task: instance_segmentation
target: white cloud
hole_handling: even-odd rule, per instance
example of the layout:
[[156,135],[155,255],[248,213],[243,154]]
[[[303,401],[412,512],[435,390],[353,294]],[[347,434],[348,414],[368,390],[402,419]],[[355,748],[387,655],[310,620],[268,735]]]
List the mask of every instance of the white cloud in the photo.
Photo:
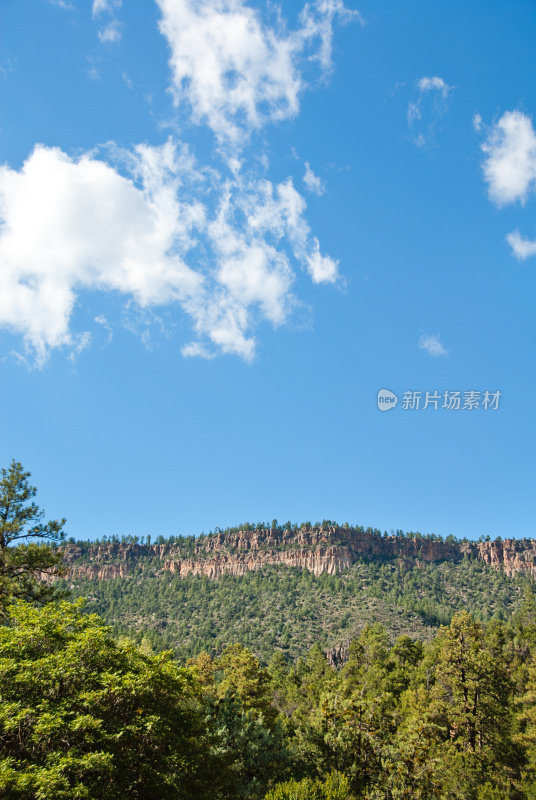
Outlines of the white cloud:
[[247,6],[240,0],[207,0],[202,4],[189,0],[157,0],[162,13],[159,29],[167,39],[171,50],[170,64],[177,103],[187,102],[194,122],[208,124],[220,142],[228,141],[236,143],[269,121],[276,121],[295,116],[299,109],[299,97],[306,84],[301,69],[303,62],[316,60],[324,73],[331,67],[331,46],[333,21],[337,16],[342,22],[358,16],[344,8],[342,0],[319,0],[305,7],[300,18],[301,28],[288,33],[279,18],[273,26],[263,23],[260,12]]
[[506,237],[508,242],[512,248],[515,256],[520,260],[524,260],[532,256],[536,255],[536,240],[530,240],[522,237],[519,231],[516,231],[511,233]]
[[92,13],[93,17],[95,17],[102,13],[106,12],[111,13],[117,8],[121,7],[122,3],[122,0],[93,0],[92,9]]
[[490,198],[499,205],[518,201],[524,203],[530,191],[536,189],[536,135],[530,117],[519,111],[506,111],[492,128],[487,139],[482,146],[482,150],[488,155],[483,166],[484,176],[488,186]]
[[177,253],[177,244],[188,240],[193,228],[203,223],[203,209],[194,203],[179,203],[176,197],[176,180],[169,177],[169,166],[173,160],[179,170],[182,156],[167,145],[158,149],[139,148],[133,156],[141,170],[150,155],[155,174],[153,181],[139,189],[110,166],[87,155],[74,162],[58,149],[37,146],[20,171],[0,167],[0,260],[3,266],[0,276],[0,324],[22,334],[38,360],[44,360],[49,350],[62,345],[73,347],[74,341],[69,325],[78,290],[85,288],[113,290],[130,295],[142,306],[183,298],[198,288],[200,277],[186,266]]
[[122,5],[122,0],[93,0],[92,9],[92,14],[93,18],[101,17],[101,15],[109,15],[110,21],[102,28],[98,32],[99,41],[103,44],[113,44],[119,42],[122,37],[121,25],[115,17],[115,13]]
[[[198,165],[184,145],[171,141],[160,147],[141,145],[128,152],[112,146],[73,159],[59,149],[37,145],[20,170],[0,165],[0,326],[20,334],[36,363],[43,364],[53,348],[68,348],[74,357],[91,343],[91,331],[75,331],[74,312],[84,291],[113,292],[122,296],[131,316],[139,311],[144,324],[130,326],[146,340],[153,323],[163,319],[152,310],[176,305],[191,317],[195,340],[181,347],[184,355],[210,358],[219,353],[236,354],[250,361],[256,353],[255,329],[264,319],[276,327],[285,323],[300,303],[293,294],[298,267],[316,284],[338,281],[338,262],[323,254],[305,219],[306,203],[290,178],[277,183],[258,177],[260,166],[268,170],[268,158],[260,151],[249,163],[238,148],[256,128],[296,115],[313,66],[317,76],[325,77],[330,69],[334,18],[344,22],[361,17],[345,8],[341,0],[315,0],[301,11],[298,28],[289,32],[275,10],[271,24],[264,18],[270,9],[254,10],[239,0],[157,0],[162,15],[159,27],[170,45],[170,64],[176,100],[187,107],[194,122],[209,125],[221,145],[226,144],[222,173]],[[122,0],[92,0],[93,18],[108,14],[98,35],[101,43],[119,41],[122,29],[114,15]],[[321,195],[324,186],[307,163],[304,183],[309,190]],[[94,332],[113,334],[107,318],[97,313]],[[90,78],[99,78],[97,66],[91,61]]]
[[120,41],[122,35],[121,30],[121,25],[117,20],[113,20],[104,28],[98,32],[98,37],[101,43],[106,43],[111,44]]
[[315,238],[313,244],[313,248],[306,256],[307,267],[312,279],[314,283],[332,283],[338,279],[338,262],[327,256],[323,256],[320,252],[318,240]]
[[94,317],[94,321],[98,324],[102,326],[106,333],[107,338],[106,343],[107,344],[111,343],[113,336],[113,329],[109,324],[107,319],[105,315],[100,314]]
[[434,77],[423,77],[418,80],[417,85],[419,89],[422,93],[432,91],[438,91],[445,100],[452,89],[442,78],[436,76]]
[[[185,354],[210,356],[219,351],[251,359],[255,352],[254,328],[262,318],[277,326],[285,322],[296,302],[292,292],[295,262],[308,272],[315,283],[336,281],[337,262],[320,253],[318,241],[312,236],[304,217],[306,204],[289,179],[277,185],[241,172],[224,180],[213,170],[200,170],[186,148],[170,142],[160,147],[139,146],[129,154],[109,147],[108,155],[116,161],[109,164],[91,154],[72,159],[58,149],[37,146],[19,171],[0,167],[0,325],[21,334],[36,361],[43,364],[51,350],[62,346],[78,352],[89,343],[89,332],[74,333],[71,320],[78,296],[85,290],[114,291],[144,310],[177,303],[192,317],[196,340],[182,349]],[[108,321],[100,314],[94,321],[108,330]],[[113,165],[121,162],[128,178]]]
[[74,10],[74,6],[70,3],[65,0],[49,0],[50,4],[58,7],[62,9],[63,10],[70,11]]
[[[251,333],[256,312],[277,327],[286,321],[296,302],[291,290],[295,278],[292,266],[292,256],[308,272],[314,283],[335,281],[338,274],[337,262],[320,254],[317,240],[313,237],[303,216],[306,206],[304,199],[295,189],[290,179],[276,186],[267,180],[258,180],[242,176],[224,183],[216,212],[207,227],[206,237],[212,250],[214,262],[213,281],[208,289],[193,297],[185,306],[194,319],[196,332],[225,353],[235,353],[249,361],[255,354],[255,340]],[[196,344],[194,350],[189,345],[184,351],[187,355],[201,354]],[[203,345],[202,355],[211,354],[213,350]]]
[[[490,199],[500,206],[510,203],[519,202],[523,205],[530,194],[536,190],[536,135],[531,118],[522,112],[516,110],[505,112],[489,131],[487,139],[481,146],[483,151],[487,156],[483,164],[484,178],[488,186],[488,192]],[[524,237],[518,230],[510,233],[506,238],[512,249],[514,255],[520,260],[536,255],[536,242]]]
[[199,342],[192,342],[191,344],[185,345],[181,348],[181,352],[184,357],[198,357],[210,360],[210,359],[214,358],[214,353],[209,351],[206,347]]
[[448,354],[448,350],[443,345],[440,340],[438,335],[423,334],[419,340],[419,348],[425,350],[430,355],[434,357],[446,356]]
[[407,121],[409,128],[415,132],[413,143],[420,147],[427,145],[432,139],[437,125],[446,112],[448,96],[453,89],[439,76],[429,77],[424,76],[416,81],[417,98],[409,103],[407,113]]
[[306,169],[305,174],[303,179],[304,183],[309,191],[313,193],[318,195],[322,195],[325,191],[325,187],[321,179],[314,173],[310,167],[309,163],[305,162]]
[[417,103],[410,102],[408,106],[407,117],[408,123],[411,127],[416,120],[420,120],[422,117],[422,115],[419,104]]
[[74,363],[78,357],[82,352],[90,347],[92,339],[92,335],[89,331],[85,331],[77,336],[75,338],[68,357]]
[[481,115],[477,112],[473,115],[472,122],[473,126],[476,131],[478,132],[482,129],[483,121]]

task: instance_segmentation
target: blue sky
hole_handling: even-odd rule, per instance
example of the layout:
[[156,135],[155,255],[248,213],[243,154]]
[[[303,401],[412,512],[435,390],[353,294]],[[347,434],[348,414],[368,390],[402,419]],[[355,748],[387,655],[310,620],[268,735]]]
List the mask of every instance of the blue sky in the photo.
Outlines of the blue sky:
[[[30,470],[47,515],[68,517],[67,534],[83,538],[114,534],[189,534],[256,520],[336,521],[472,537],[534,536],[536,180],[535,3],[387,2],[285,2],[279,6],[233,0],[26,1],[0,9],[0,454],[4,466],[14,457]],[[480,392],[478,409],[442,409],[444,392]],[[381,414],[375,398],[384,387],[398,396],[397,407]],[[421,392],[420,409],[404,409],[403,392]],[[501,393],[498,409],[481,407],[485,391]],[[439,408],[423,408],[426,391],[440,394]]]

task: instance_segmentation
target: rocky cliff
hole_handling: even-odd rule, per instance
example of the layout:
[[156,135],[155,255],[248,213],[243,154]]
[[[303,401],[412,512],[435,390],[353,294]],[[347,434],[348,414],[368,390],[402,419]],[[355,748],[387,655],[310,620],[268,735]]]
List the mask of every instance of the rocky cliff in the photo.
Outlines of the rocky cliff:
[[528,540],[504,539],[506,540],[477,543],[478,557],[484,560],[486,564],[503,570],[510,577],[518,573],[524,573],[532,577],[536,577],[536,539]]
[[65,544],[64,549],[64,562],[71,577],[103,580],[127,576],[139,569],[171,572],[183,576],[194,574],[216,579],[225,574],[240,575],[267,565],[284,565],[307,569],[317,575],[321,573],[336,574],[361,558],[384,560],[399,560],[417,563],[461,560],[465,555],[483,560],[488,565],[503,570],[510,576],[520,572],[536,576],[536,540],[509,540],[482,542],[449,542],[417,537],[382,536],[372,532],[338,527],[314,527],[297,530],[269,529],[210,535],[183,543],[145,544],[111,542],[92,545]]

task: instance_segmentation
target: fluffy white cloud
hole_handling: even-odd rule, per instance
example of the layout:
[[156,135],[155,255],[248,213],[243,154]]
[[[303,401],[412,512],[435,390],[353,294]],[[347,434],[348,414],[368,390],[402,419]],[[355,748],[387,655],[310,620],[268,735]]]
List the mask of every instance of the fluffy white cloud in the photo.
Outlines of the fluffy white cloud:
[[511,233],[506,237],[508,242],[512,248],[514,254],[519,260],[523,260],[532,256],[536,255],[536,240],[530,240],[522,237],[518,230]]
[[342,0],[319,0],[305,7],[300,18],[301,28],[288,33],[279,18],[273,26],[263,22],[260,12],[249,7],[239,0],[207,0],[203,4],[191,0],[157,0],[162,13],[159,29],[167,39],[171,50],[170,63],[177,102],[188,102],[194,122],[208,124],[219,140],[236,143],[267,122],[288,118],[298,114],[299,96],[305,85],[300,65],[305,56],[317,61],[324,72],[331,66],[331,47],[333,20],[337,17],[344,21],[359,15],[344,8]]
[[516,201],[525,202],[530,191],[536,189],[536,137],[531,118],[518,110],[505,112],[491,130],[487,139],[482,146],[482,150],[488,155],[483,166],[485,180],[488,185],[490,198],[498,204],[504,204]]
[[306,261],[308,270],[314,283],[332,283],[338,279],[338,262],[327,256],[321,254],[318,240],[314,237],[312,250],[306,256]]
[[[184,355],[209,358],[221,351],[252,359],[256,348],[255,327],[263,319],[275,326],[285,323],[297,302],[293,294],[297,266],[309,275],[313,283],[334,283],[338,278],[338,262],[322,252],[305,219],[306,203],[290,179],[276,184],[258,176],[259,164],[266,170],[269,161],[261,152],[250,169],[239,147],[255,128],[296,115],[312,64],[325,76],[331,67],[333,20],[360,19],[358,13],[348,11],[341,0],[316,0],[302,8],[297,29],[289,32],[276,11],[273,23],[266,22],[265,12],[248,7],[242,0],[157,0],[161,12],[160,29],[169,42],[173,86],[178,103],[185,103],[194,122],[209,125],[223,149],[222,174],[215,169],[199,167],[185,146],[170,141],[162,147],[139,146],[129,153],[108,146],[107,150],[71,158],[60,150],[37,145],[20,170],[0,166],[0,326],[21,334],[37,362],[43,363],[52,349],[67,346],[73,355],[88,346],[92,335],[88,331],[74,332],[72,319],[81,291],[114,291],[149,316],[155,307],[177,304],[191,317],[195,339],[181,349]],[[122,30],[114,15],[122,0],[92,0],[93,18],[109,15],[98,35],[102,43],[118,42]],[[323,185],[307,164],[304,182],[309,190],[321,194]],[[111,339],[111,325],[100,313],[93,319],[99,330]]]
[[[489,196],[498,206],[516,202],[525,203],[530,193],[536,190],[536,135],[531,118],[522,112],[516,110],[505,112],[489,131],[487,139],[482,145],[482,150],[487,156],[483,164],[484,177],[488,187]],[[516,258],[523,260],[536,254],[536,240],[525,239],[518,231],[514,231],[506,237]]]
[[305,174],[303,179],[304,183],[309,191],[315,194],[320,195],[324,193],[325,189],[324,185],[321,179],[314,173],[307,161],[305,165],[306,169]]
[[439,336],[435,335],[423,334],[419,340],[419,348],[425,350],[430,355],[434,357],[445,356],[448,354],[448,350],[444,347],[439,338]]
[[178,253],[178,245],[188,242],[192,229],[203,224],[203,208],[197,203],[180,203],[176,197],[177,179],[170,176],[184,168],[187,157],[167,145],[157,150],[140,147],[132,157],[142,169],[150,154],[154,173],[152,182],[139,188],[107,164],[86,155],[74,162],[58,149],[37,146],[20,171],[0,167],[0,324],[22,333],[39,359],[43,359],[50,348],[73,344],[69,323],[78,289],[85,288],[114,290],[131,295],[141,306],[181,299],[197,290],[201,278],[186,266]]
[[[238,173],[224,180],[214,171],[200,169],[185,147],[170,142],[160,147],[139,146],[129,153],[109,149],[109,156],[121,161],[127,177],[115,166],[89,154],[73,160],[58,149],[37,146],[20,170],[0,167],[0,325],[23,335],[28,348],[41,363],[53,348],[64,346],[78,350],[89,342],[87,332],[73,334],[71,318],[79,293],[85,289],[119,292],[143,309],[177,303],[191,316],[197,339],[182,351],[187,355],[211,355],[217,350],[251,359],[255,351],[254,327],[261,318],[277,326],[285,322],[295,302],[291,289],[295,279],[294,262],[302,266],[315,282],[333,282],[337,277],[337,263],[322,253],[304,218],[306,204],[289,179],[279,184]],[[95,322],[108,326],[107,320],[99,314]]]

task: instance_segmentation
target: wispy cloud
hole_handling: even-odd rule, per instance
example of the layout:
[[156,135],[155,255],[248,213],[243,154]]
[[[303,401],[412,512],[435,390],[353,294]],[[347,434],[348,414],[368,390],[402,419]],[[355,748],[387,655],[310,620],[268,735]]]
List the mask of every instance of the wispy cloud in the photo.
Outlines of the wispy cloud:
[[104,329],[106,333],[106,344],[110,344],[113,338],[113,329],[109,324],[107,319],[105,315],[101,314],[94,317],[94,321]]
[[[199,164],[188,145],[173,138],[161,146],[140,145],[126,152],[111,145],[74,158],[59,149],[37,145],[19,170],[0,165],[0,326],[19,332],[36,363],[44,364],[52,350],[63,347],[77,354],[90,344],[91,331],[75,331],[74,315],[81,293],[87,290],[119,293],[130,310],[138,308],[149,322],[142,327],[145,338],[156,310],[179,306],[191,319],[193,340],[182,347],[183,355],[209,358],[220,353],[234,354],[251,361],[256,351],[256,327],[264,320],[277,327],[288,321],[300,304],[294,293],[298,270],[306,274],[314,284],[336,283],[339,278],[339,262],[322,251],[306,220],[306,202],[291,177],[275,182],[268,179],[269,160],[261,149],[250,155],[241,147],[257,128],[296,114],[312,68],[324,78],[330,70],[334,20],[360,19],[358,13],[347,11],[341,0],[316,0],[302,10],[298,29],[289,32],[279,15],[270,23],[240,0],[209,0],[201,5],[190,0],[158,0],[162,15],[159,28],[169,42],[172,81],[177,101],[185,105],[194,123],[208,125],[219,144],[210,167]],[[121,32],[115,16],[120,0],[93,0],[92,15],[107,22],[98,35],[102,42],[116,42]],[[321,194],[324,185],[307,164],[304,182],[308,190]],[[93,323],[112,336],[108,319],[98,314]],[[94,61],[92,77],[100,77]]]
[[197,357],[206,359],[211,360],[215,355],[213,351],[209,351],[206,347],[199,342],[192,342],[192,343],[185,345],[181,348],[181,352],[183,356],[188,357]]
[[453,91],[453,87],[448,85],[442,78],[437,76],[431,77],[424,76],[417,80],[415,87],[417,91],[417,97],[409,103],[407,113],[407,123],[414,136],[414,143],[420,147],[427,145],[432,141],[436,129],[441,119],[446,112],[449,94]]
[[442,78],[436,76],[434,77],[422,77],[417,82],[417,86],[422,93],[433,91],[437,91],[445,100],[452,89]]
[[300,16],[300,28],[289,32],[278,17],[271,25],[262,19],[261,12],[246,5],[239,0],[207,0],[202,4],[189,0],[157,0],[161,10],[160,30],[168,41],[171,50],[170,63],[176,102],[188,105],[194,122],[208,124],[220,142],[232,142],[236,144],[267,123],[293,117],[298,113],[300,96],[307,84],[302,71],[313,63],[317,63],[323,76],[331,69],[331,51],[334,20],[347,21],[358,18],[357,13],[347,10],[341,0],[317,0],[304,8]]
[[13,67],[11,62],[8,58],[8,60],[2,63],[0,63],[0,77],[3,79],[7,79],[8,75],[12,72]]
[[[186,147],[170,141],[162,147],[139,146],[132,153],[117,152],[115,162],[87,154],[74,161],[59,149],[37,146],[20,170],[0,167],[0,201],[3,223],[0,233],[0,259],[4,267],[0,276],[0,325],[21,333],[37,361],[43,364],[52,348],[79,349],[81,335],[71,331],[72,315],[79,292],[85,289],[118,292],[144,309],[178,303],[192,318],[196,341],[186,352],[233,353],[250,360],[255,353],[255,322],[265,319],[277,326],[285,322],[295,303],[292,291],[296,267],[301,266],[316,284],[337,280],[337,262],[322,253],[305,220],[305,201],[289,179],[278,184],[249,176],[225,176],[200,168]],[[122,159],[125,176],[118,171],[117,159]]]
[[448,355],[448,351],[442,344],[438,335],[423,334],[420,338],[418,344],[419,348],[424,350],[433,357],[439,357]]
[[98,32],[98,37],[101,43],[106,44],[113,44],[119,42],[122,36],[121,25],[116,17],[116,12],[122,5],[122,0],[93,0],[92,9],[92,15],[94,19],[101,19],[103,15],[108,17],[110,21],[102,28]]
[[70,11],[74,10],[74,6],[70,3],[65,0],[49,0],[50,4],[62,9],[63,10]]
[[308,190],[313,193],[318,195],[322,195],[325,191],[325,187],[321,179],[314,173],[307,161],[305,165],[306,169],[305,174],[303,178],[304,183]]
[[105,43],[112,44],[120,41],[122,35],[121,30],[121,25],[117,20],[113,20],[101,30],[98,33],[98,37],[101,43]]
[[[486,156],[483,166],[484,178],[488,186],[488,193],[491,200],[500,206],[517,202],[523,205],[530,194],[536,191],[536,135],[531,118],[519,110],[505,112],[490,129],[486,140],[481,147]],[[507,235],[507,240],[516,256],[520,261],[536,254],[536,240],[532,241],[523,237],[518,230]]]
[[92,14],[94,18],[101,14],[106,12],[111,13],[122,6],[122,0],[93,0],[92,7]]

